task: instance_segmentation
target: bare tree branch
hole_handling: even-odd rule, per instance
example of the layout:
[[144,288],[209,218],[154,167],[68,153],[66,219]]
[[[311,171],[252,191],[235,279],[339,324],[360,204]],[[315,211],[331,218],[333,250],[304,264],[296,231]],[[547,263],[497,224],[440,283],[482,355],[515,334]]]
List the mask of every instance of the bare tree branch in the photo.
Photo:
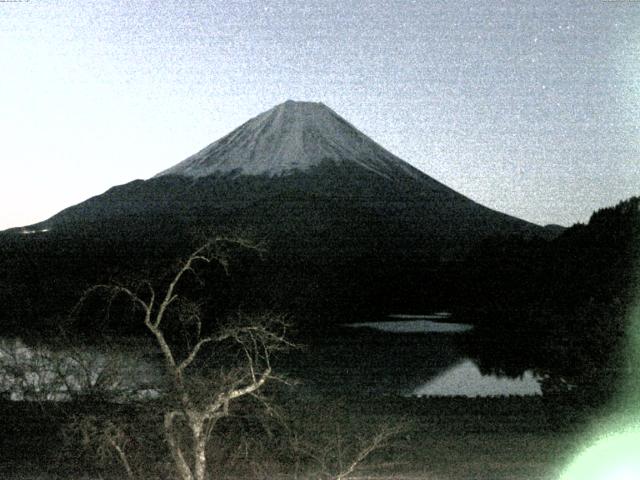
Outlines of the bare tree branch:
[[[281,351],[293,346],[285,337],[288,325],[282,316],[270,314],[248,315],[238,312],[229,323],[221,326],[216,333],[202,336],[203,319],[199,305],[181,298],[181,285],[187,273],[197,277],[196,266],[217,263],[227,274],[229,270],[230,248],[234,246],[261,252],[261,247],[241,237],[218,236],[205,242],[180,263],[165,288],[156,290],[147,280],[140,284],[148,291],[142,297],[136,289],[120,285],[96,285],[85,292],[79,303],[83,303],[93,293],[103,291],[111,294],[111,300],[122,294],[144,313],[143,323],[154,339],[164,358],[166,371],[169,375],[177,402],[164,412],[164,432],[178,476],[183,480],[205,480],[207,464],[206,444],[217,421],[230,415],[230,404],[243,396],[256,397],[257,393],[269,380],[278,378],[272,374],[270,359],[272,352]],[[239,368],[220,368],[214,384],[212,377],[200,384],[199,370],[192,367],[198,364],[204,350],[223,350],[235,345],[245,363]],[[178,318],[185,329],[186,350],[177,348],[172,342],[169,324],[163,321],[169,313]],[[181,428],[190,431],[190,441],[185,441],[176,433],[176,422],[179,418]],[[118,455],[124,455],[123,445],[111,444]],[[156,291],[162,300],[156,307]],[[203,384],[207,388],[197,388]]]
[[180,372],[180,374],[195,360],[203,346],[214,341],[214,339],[210,337],[206,337],[199,340],[191,350],[186,358],[176,367],[178,372]]

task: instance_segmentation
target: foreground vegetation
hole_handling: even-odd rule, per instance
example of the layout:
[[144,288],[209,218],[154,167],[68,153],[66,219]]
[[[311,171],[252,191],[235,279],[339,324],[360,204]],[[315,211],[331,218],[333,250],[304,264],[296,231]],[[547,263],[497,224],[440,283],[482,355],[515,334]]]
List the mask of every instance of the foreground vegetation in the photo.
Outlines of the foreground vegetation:
[[[250,415],[241,420],[235,417],[212,438],[210,453],[215,462],[211,478],[256,479],[260,478],[307,479],[329,478],[340,465],[340,454],[348,458],[381,425],[402,425],[404,430],[363,462],[350,478],[465,479],[552,479],[575,451],[582,431],[596,412],[583,409],[579,414],[570,398],[550,400],[538,397],[466,398],[348,397],[331,400],[324,397],[297,397],[294,390],[280,395],[279,402],[288,415],[285,425],[272,418],[265,423]],[[154,433],[145,404],[122,406],[82,403],[65,405],[8,402],[0,404],[0,423],[4,426],[1,445],[0,478],[93,478],[116,479],[125,477],[124,470],[114,452],[104,451],[100,457],[83,448],[83,438],[68,435],[68,425],[79,415],[108,413],[128,420],[130,437],[126,446],[131,455],[131,466],[139,479],[168,479],[166,460],[170,457],[168,449],[162,442],[142,445],[135,443],[141,434],[162,436],[159,430]],[[308,450],[312,442],[316,450]]]

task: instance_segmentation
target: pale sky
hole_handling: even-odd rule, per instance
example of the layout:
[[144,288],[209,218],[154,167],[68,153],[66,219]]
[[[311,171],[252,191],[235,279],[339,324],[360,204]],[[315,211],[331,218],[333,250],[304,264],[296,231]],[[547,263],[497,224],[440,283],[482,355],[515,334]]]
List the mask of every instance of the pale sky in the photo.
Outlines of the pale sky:
[[0,4],[0,229],[34,223],[114,186],[139,178],[148,178],[187,157],[252,117],[288,99],[323,102],[389,150],[431,176],[486,206],[541,224],[585,222],[592,211],[640,193],[640,2],[628,0],[473,0],[436,0],[216,1],[33,0]]

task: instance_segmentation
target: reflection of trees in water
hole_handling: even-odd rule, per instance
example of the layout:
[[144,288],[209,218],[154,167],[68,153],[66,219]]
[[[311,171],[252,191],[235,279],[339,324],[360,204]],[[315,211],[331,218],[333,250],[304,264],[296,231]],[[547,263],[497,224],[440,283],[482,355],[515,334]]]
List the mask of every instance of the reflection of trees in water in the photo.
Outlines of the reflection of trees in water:
[[625,362],[624,355],[624,314],[599,305],[590,305],[563,319],[550,317],[554,322],[523,322],[517,325],[512,321],[502,324],[507,326],[481,325],[461,339],[461,349],[476,362],[482,373],[501,375],[516,378],[521,376],[529,369],[544,379],[542,383],[544,393],[568,392],[574,388],[595,400],[605,399],[618,390]]
[[161,382],[157,367],[144,355],[143,350],[122,345],[114,348],[82,347],[67,345],[63,347],[39,343],[27,344],[18,338],[0,338],[0,394],[8,399],[18,401],[26,400],[35,401],[60,401],[94,397],[117,399],[133,398],[147,394],[151,395]]
[[419,396],[467,396],[471,397],[484,396],[539,395],[541,391],[539,379],[529,370],[525,371],[523,375],[516,378],[506,376],[482,374],[474,361],[465,359],[430,382],[416,389],[414,393]]
[[306,348],[301,351],[290,354],[281,368],[285,369],[294,377],[301,378],[300,388],[336,393],[391,394],[411,394],[416,387],[425,383],[459,362],[462,356],[455,339],[459,334],[438,333],[434,334],[403,334],[379,332],[372,329],[346,329],[306,342]]
[[468,338],[464,348],[478,363],[483,371],[517,376],[529,368],[548,377],[547,386],[553,388],[563,388],[563,381],[596,400],[605,397],[618,389],[625,362],[624,353],[630,307],[640,284],[640,198],[633,198],[615,206],[595,212],[587,225],[578,224],[568,229],[553,241],[519,238],[487,240],[474,250],[461,269],[459,289],[460,317],[468,316],[470,321],[478,326]]

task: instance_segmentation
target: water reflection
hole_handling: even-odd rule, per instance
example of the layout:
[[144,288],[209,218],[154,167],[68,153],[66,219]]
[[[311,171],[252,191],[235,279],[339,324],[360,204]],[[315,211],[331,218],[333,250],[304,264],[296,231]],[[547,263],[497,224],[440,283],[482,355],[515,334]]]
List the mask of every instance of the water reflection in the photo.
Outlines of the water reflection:
[[[391,393],[422,396],[465,396],[470,397],[483,396],[542,395],[541,381],[530,370],[512,359],[504,358],[496,359],[495,355],[500,349],[495,337],[487,337],[476,334],[473,325],[450,322],[451,315],[445,312],[435,314],[423,315],[396,314],[388,316],[394,320],[353,323],[343,325],[352,329],[358,329],[358,334],[351,337],[352,344],[358,344],[357,348],[361,353],[360,359],[351,359],[350,373],[357,371],[361,391]],[[474,360],[476,351],[494,353],[488,357],[493,361],[478,363]],[[487,365],[499,366],[503,368],[487,368]],[[510,375],[496,374],[496,370]],[[378,332],[376,336],[372,333],[367,336],[367,332]],[[356,364],[361,368],[352,368]]]
[[414,319],[437,319],[444,320],[452,316],[450,312],[434,312],[436,313],[426,314],[392,314],[388,315],[388,318],[409,320]]
[[366,327],[385,332],[396,333],[457,333],[469,331],[474,327],[468,324],[446,322],[446,323],[422,319],[417,320],[388,321],[378,322],[368,322],[345,324],[345,326],[355,328],[361,328]]
[[542,395],[540,380],[529,370],[524,372],[521,376],[516,378],[502,377],[495,375],[483,375],[475,362],[469,359],[464,359],[427,383],[415,389],[413,394],[417,396],[459,396],[474,397],[510,395]]
[[[341,395],[347,393],[372,394],[470,396],[503,395],[540,395],[540,382],[526,367],[516,373],[525,372],[518,378],[499,377],[495,375],[482,375],[469,344],[479,345],[476,329],[467,324],[449,322],[449,314],[443,313],[427,315],[393,315],[394,320],[345,324],[341,330],[313,337],[305,349],[294,352],[279,361],[279,371],[301,381],[301,388],[311,393],[322,392]],[[101,347],[56,348],[52,345],[25,344],[20,339],[0,338],[0,398],[15,400],[68,400],[96,392],[117,400],[157,397],[162,384],[162,369],[149,346],[122,343]],[[492,356],[500,349],[491,347]]]
[[39,344],[27,344],[19,338],[0,338],[0,397],[12,401],[66,401],[90,395],[95,395],[115,401],[124,401],[158,397],[159,393],[157,389],[162,382],[161,369],[139,345],[119,345],[115,348],[79,347],[67,346],[63,348],[56,348],[51,345]]

